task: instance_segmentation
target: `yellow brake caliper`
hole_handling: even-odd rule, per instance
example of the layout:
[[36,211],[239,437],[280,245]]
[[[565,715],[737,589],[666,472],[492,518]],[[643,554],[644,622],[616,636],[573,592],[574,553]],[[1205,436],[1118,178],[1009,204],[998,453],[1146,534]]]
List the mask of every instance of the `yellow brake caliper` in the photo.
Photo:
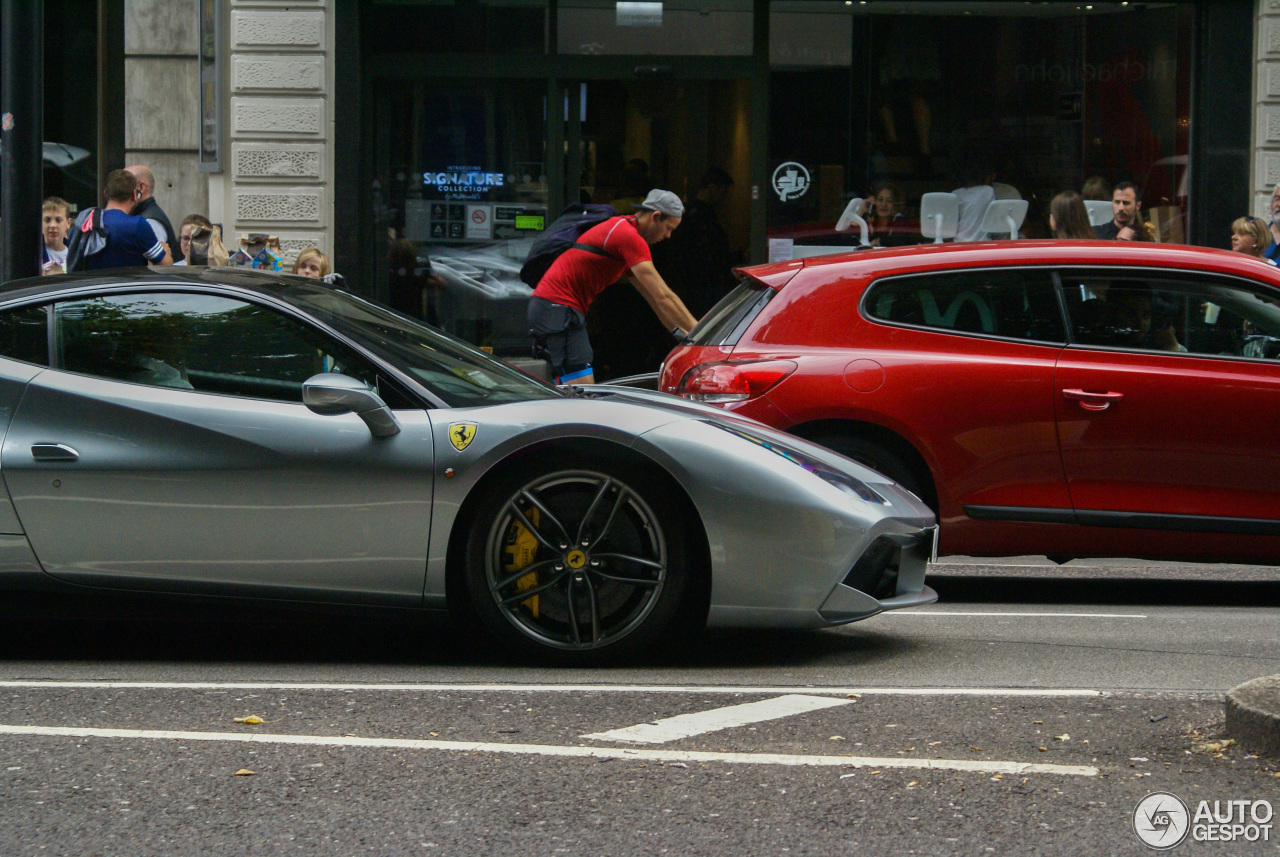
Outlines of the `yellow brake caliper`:
[[[514,522],[508,532],[504,552],[510,557],[509,561],[504,567],[504,571],[511,572],[520,570],[533,562],[538,548],[538,540],[521,522]],[[516,580],[517,591],[524,591],[535,587],[538,581],[536,572],[532,572]],[[535,595],[522,602],[531,612],[534,618],[539,618],[539,596]],[[536,527],[540,522],[540,514],[538,509],[534,508],[528,511],[527,516],[531,524]]]

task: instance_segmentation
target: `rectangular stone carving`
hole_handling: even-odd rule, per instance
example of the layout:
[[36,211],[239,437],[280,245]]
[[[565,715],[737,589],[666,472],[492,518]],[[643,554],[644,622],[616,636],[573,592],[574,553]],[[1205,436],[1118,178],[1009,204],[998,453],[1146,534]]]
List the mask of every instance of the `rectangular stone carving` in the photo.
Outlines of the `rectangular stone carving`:
[[1259,51],[1264,55],[1275,55],[1280,54],[1280,20],[1273,18],[1266,18],[1261,20],[1261,31],[1258,43]]
[[244,223],[321,224],[325,218],[324,190],[320,188],[253,188],[239,187],[234,190],[236,223]]
[[325,80],[323,57],[266,57],[249,54],[235,56],[232,60],[232,91],[239,92],[258,90],[323,91]]
[[1257,122],[1258,134],[1257,145],[1261,147],[1280,147],[1280,107],[1262,106],[1257,115]]
[[322,233],[277,232],[273,233],[279,238],[282,253],[287,263],[291,267],[298,254],[303,250],[312,247],[318,248],[332,260],[332,256],[327,237]]
[[196,59],[140,58],[125,58],[125,145],[131,149],[198,149],[198,65]]
[[1260,172],[1260,189],[1266,190],[1269,195],[1276,185],[1280,185],[1280,152],[1263,152],[1261,158],[1262,168]]
[[1257,92],[1259,100],[1275,100],[1280,99],[1280,63],[1264,61],[1257,65]]
[[232,147],[232,173],[237,178],[286,178],[292,180],[311,180],[320,181],[322,177],[324,147],[320,145],[296,144],[289,145],[273,144],[235,143]]
[[234,10],[231,14],[231,37],[232,51],[260,49],[300,49],[323,50],[326,44],[325,15],[324,10]]
[[319,137],[323,135],[325,101],[322,97],[310,98],[232,97],[231,102],[232,136],[253,135]]

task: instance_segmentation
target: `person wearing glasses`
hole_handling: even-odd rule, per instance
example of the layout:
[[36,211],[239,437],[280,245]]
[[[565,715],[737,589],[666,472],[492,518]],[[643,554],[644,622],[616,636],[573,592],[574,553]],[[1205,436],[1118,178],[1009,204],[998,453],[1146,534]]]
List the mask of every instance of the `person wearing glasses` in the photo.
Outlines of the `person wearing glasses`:
[[1246,215],[1235,220],[1232,225],[1231,250],[1276,264],[1275,260],[1265,256],[1264,252],[1271,240],[1271,236],[1266,224],[1259,218]]
[[198,228],[211,229],[212,223],[205,216],[198,214],[191,214],[184,218],[181,224],[179,234],[179,245],[181,253],[181,258],[174,262],[174,266],[188,266],[189,258],[191,251],[191,244],[193,232]]

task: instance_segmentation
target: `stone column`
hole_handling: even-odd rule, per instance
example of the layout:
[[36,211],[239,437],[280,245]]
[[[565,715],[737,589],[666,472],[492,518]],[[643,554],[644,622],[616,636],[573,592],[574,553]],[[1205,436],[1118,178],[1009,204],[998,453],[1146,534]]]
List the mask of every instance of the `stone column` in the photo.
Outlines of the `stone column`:
[[1252,208],[1255,216],[1270,218],[1269,206],[1272,191],[1280,181],[1280,0],[1258,0],[1255,24],[1254,54],[1255,64],[1254,102],[1255,106],[1253,142],[1254,154],[1250,186],[1253,190]]
[[182,218],[191,213],[207,213],[209,208],[208,182],[198,167],[198,13],[196,0],[126,0],[124,5],[125,129],[126,163],[104,165],[110,170],[137,163],[150,167],[156,179],[155,197],[177,229]]
[[240,233],[265,232],[278,236],[289,263],[305,247],[316,246],[332,258],[333,207],[332,202],[333,164],[329,153],[333,135],[333,0],[229,0],[225,62],[229,97],[226,115],[224,173],[221,180],[211,179],[210,186],[219,194],[227,246],[233,250]]

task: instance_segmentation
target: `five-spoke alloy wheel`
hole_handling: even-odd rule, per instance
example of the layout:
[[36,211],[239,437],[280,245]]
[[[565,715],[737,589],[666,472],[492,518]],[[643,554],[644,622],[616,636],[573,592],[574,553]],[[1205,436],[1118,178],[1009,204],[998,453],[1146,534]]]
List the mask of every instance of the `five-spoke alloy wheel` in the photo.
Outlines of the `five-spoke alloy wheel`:
[[638,469],[592,461],[583,467],[534,473],[528,468],[501,481],[489,494],[472,528],[467,581],[472,605],[489,629],[508,642],[534,643],[540,650],[582,655],[631,652],[652,642],[670,623],[679,606],[687,578],[683,528],[674,515],[668,494]]

